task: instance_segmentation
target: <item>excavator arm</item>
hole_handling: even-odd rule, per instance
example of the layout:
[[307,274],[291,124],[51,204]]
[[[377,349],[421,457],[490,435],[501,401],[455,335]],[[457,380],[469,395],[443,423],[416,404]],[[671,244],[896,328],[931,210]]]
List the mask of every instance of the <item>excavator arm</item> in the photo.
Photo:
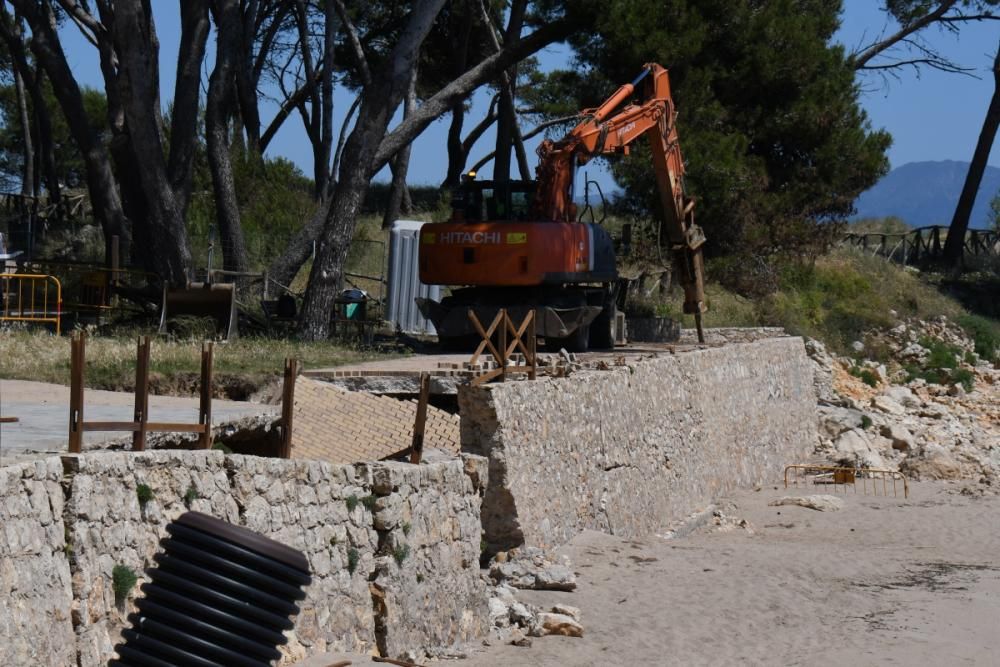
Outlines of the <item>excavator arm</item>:
[[[620,152],[626,154],[631,143],[643,136],[648,139],[664,216],[659,232],[661,243],[665,240],[673,256],[674,265],[685,294],[684,312],[694,314],[700,341],[704,341],[701,319],[705,308],[703,261],[701,247],[705,241],[704,233],[694,222],[694,200],[685,194],[683,177],[685,169],[676,126],[676,113],[671,95],[668,71],[659,65],[650,63],[633,82],[623,85],[599,107],[582,111],[584,120],[560,141],[545,140],[539,147],[538,185],[532,208],[537,219],[565,222],[576,221],[576,211],[572,191],[575,169],[598,155]],[[618,110],[635,92],[640,83],[643,87],[641,104],[630,103]]]

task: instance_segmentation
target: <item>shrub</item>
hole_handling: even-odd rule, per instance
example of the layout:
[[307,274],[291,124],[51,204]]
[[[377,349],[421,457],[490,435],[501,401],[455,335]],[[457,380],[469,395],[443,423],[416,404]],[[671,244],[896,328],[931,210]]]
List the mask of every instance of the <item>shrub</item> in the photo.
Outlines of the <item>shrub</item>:
[[359,563],[360,559],[360,554],[357,549],[352,547],[348,550],[347,554],[348,560],[347,564],[347,568],[350,574],[354,573]]
[[1000,360],[1000,324],[984,317],[973,315],[963,315],[958,318],[958,323],[973,340],[975,345],[975,352],[982,358],[988,361],[993,362]]
[[138,580],[136,573],[128,566],[121,564],[117,564],[113,567],[112,574],[112,586],[115,597],[116,604],[121,605],[126,600],[128,595],[134,587]]
[[136,493],[140,506],[144,507],[149,502],[155,498],[155,495],[151,488],[147,484],[141,483],[136,486]]
[[193,502],[201,497],[200,493],[196,489],[193,485],[188,487],[183,497],[184,502],[186,506],[190,507]]
[[851,375],[860,379],[867,385],[874,388],[878,386],[879,382],[877,375],[869,369],[865,368],[861,368],[855,364],[849,371]]
[[961,384],[966,391],[972,391],[974,384],[974,374],[969,370],[964,368],[960,368],[953,373],[952,378],[955,382]]
[[863,429],[867,429],[871,427],[873,423],[872,419],[867,415],[862,415],[861,420],[861,424]]
[[398,566],[402,566],[403,561],[410,555],[410,548],[408,544],[398,544],[393,551],[393,556]]
[[345,501],[347,508],[349,512],[353,512],[358,505],[359,504],[359,500],[357,496],[352,494],[347,497]]
[[373,495],[368,495],[361,498],[360,501],[370,512],[375,512],[375,504],[377,500],[377,496]]

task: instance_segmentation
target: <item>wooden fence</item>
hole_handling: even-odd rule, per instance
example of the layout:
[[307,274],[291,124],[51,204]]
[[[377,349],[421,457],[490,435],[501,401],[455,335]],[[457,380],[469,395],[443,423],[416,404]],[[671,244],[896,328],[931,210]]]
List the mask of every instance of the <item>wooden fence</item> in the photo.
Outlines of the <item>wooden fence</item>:
[[[945,226],[927,226],[904,233],[846,233],[842,240],[842,244],[858,248],[873,255],[877,255],[904,265],[915,265],[938,260],[943,257],[943,250],[949,228]],[[966,232],[964,246],[964,253],[969,256],[987,256],[1000,257],[1000,233],[995,230],[983,230],[973,229]]]

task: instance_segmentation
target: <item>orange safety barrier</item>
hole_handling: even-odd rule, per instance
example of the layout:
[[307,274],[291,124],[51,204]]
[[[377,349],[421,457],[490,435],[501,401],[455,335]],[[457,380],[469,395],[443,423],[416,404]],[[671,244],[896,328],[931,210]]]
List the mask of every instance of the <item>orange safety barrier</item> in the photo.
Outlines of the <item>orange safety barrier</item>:
[[12,321],[54,324],[56,336],[61,333],[62,299],[62,289],[60,281],[55,276],[40,274],[0,273],[0,321]]

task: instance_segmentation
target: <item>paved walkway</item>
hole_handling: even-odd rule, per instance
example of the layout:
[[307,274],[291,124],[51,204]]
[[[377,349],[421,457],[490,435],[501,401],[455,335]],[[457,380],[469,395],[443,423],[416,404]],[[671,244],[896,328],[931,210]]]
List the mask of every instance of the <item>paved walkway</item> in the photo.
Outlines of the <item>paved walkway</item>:
[[[0,425],[0,455],[3,463],[12,463],[16,459],[35,458],[40,454],[54,454],[67,451],[69,415],[69,387],[45,383],[15,380],[0,380],[0,416],[19,417],[18,423]],[[85,393],[84,413],[86,421],[130,421],[133,415],[134,394],[88,389]],[[194,397],[151,396],[150,401],[150,421],[177,422],[196,422],[198,418],[198,399]],[[223,400],[213,400],[213,424],[257,414],[277,412],[277,407],[254,403]],[[93,444],[125,435],[121,433],[84,433],[84,445]]]

